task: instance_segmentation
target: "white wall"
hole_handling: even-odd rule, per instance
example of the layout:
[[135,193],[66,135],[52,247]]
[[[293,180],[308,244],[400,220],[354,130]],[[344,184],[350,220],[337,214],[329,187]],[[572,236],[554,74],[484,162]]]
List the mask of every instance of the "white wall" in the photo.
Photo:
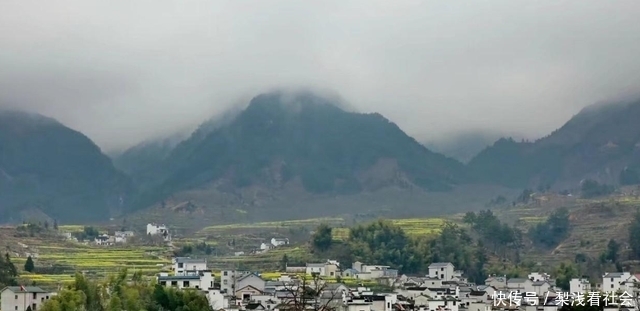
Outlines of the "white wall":
[[[21,311],[25,311],[29,306],[36,305],[36,310],[39,310],[44,302],[48,300],[53,295],[50,293],[35,293],[35,299],[34,297],[34,293],[15,293],[9,290],[5,290],[0,297],[1,301],[0,310],[8,310],[12,311],[15,310]],[[18,298],[16,300],[16,294]]]

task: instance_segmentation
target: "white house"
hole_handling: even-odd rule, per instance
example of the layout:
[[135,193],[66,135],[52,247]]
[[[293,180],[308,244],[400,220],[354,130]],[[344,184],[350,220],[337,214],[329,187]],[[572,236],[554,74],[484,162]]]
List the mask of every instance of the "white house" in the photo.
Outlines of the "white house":
[[103,235],[97,236],[94,240],[95,244],[100,245],[109,245],[111,244],[109,235],[104,234]]
[[533,282],[529,279],[521,278],[512,278],[507,280],[507,289],[510,291],[518,292],[520,293],[535,292],[535,290],[533,286]]
[[306,266],[306,274],[311,275],[309,274],[317,273],[324,276],[325,274],[325,263],[307,263]]
[[171,233],[170,235],[168,228],[163,224],[164,225],[151,224],[151,223],[147,225],[147,235],[162,235],[164,240],[167,241],[171,241]]
[[459,305],[460,305],[459,300],[452,297],[442,297],[444,298],[436,299],[430,299],[428,302],[428,310],[449,309],[447,310],[454,311],[458,311]]
[[551,279],[550,275],[549,275],[545,273],[533,272],[534,273],[530,273],[527,278],[534,282],[548,281]]
[[533,292],[537,293],[535,294],[542,297],[543,296],[550,290],[551,286],[549,282],[545,280],[546,281],[536,281],[532,282],[532,286]]
[[206,258],[200,259],[193,259],[189,257],[176,257],[173,261],[173,269],[176,275],[182,275],[187,273],[185,272],[192,272],[207,271],[207,262]]
[[209,302],[209,304],[213,310],[218,310],[225,309],[229,308],[230,304],[229,298],[223,294],[218,290],[211,289],[207,291],[206,295]]
[[166,273],[161,273],[157,278],[160,285],[168,287],[174,287],[179,289],[190,288],[199,289],[204,291],[210,289],[214,288],[214,277],[211,271],[209,270],[207,271],[201,271],[193,273],[189,273],[181,275],[176,275],[170,276]]
[[251,271],[247,271],[223,270],[221,273],[221,292],[226,294],[231,295],[235,294],[236,288],[236,281],[246,275],[251,274]]
[[570,288],[570,293],[577,293],[586,294],[590,292],[591,292],[591,285],[588,279],[582,278],[574,278],[569,281]]
[[608,293],[622,291],[623,289],[621,283],[629,279],[632,275],[628,272],[615,272],[613,273],[606,273],[603,277],[602,292]]
[[433,263],[428,267],[429,271],[428,276],[438,278],[445,281],[452,280],[454,277],[455,268],[453,264],[448,262],[446,263]]
[[29,307],[33,310],[39,310],[43,303],[55,295],[55,293],[51,293],[44,290],[39,287],[26,286],[9,286],[11,287],[6,287],[0,291],[0,310],[16,311],[25,311]]
[[114,235],[115,239],[115,243],[126,243],[128,238],[135,236],[133,231],[115,231]]
[[284,245],[288,245],[289,243],[289,239],[287,238],[272,238],[271,240],[271,244],[275,247],[283,246]]
[[260,250],[262,251],[266,251],[272,249],[274,246],[270,244],[265,243],[261,243]]

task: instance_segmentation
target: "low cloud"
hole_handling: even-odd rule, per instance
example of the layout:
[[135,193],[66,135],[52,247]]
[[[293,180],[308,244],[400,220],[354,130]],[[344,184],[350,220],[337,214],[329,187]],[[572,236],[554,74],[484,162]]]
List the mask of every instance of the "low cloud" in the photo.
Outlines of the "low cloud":
[[0,2],[0,106],[39,112],[57,119],[94,139],[104,150],[123,148],[145,139],[192,127],[236,104],[248,102],[254,95],[277,87],[304,86],[332,90],[360,112],[380,112],[419,140],[433,140],[464,131],[516,132],[533,138],[547,134],[588,104],[640,91],[640,25],[637,21],[640,1],[542,1],[527,2],[502,0],[467,3],[418,1],[324,1],[320,2],[288,1],[135,1],[90,2],[65,0],[54,2],[27,0]]

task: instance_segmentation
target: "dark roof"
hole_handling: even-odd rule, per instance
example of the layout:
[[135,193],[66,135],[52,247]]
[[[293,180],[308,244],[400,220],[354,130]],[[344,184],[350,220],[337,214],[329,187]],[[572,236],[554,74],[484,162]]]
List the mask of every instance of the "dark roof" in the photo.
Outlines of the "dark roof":
[[512,278],[507,280],[508,283],[524,283],[528,281],[532,281],[530,279],[522,278]]
[[187,257],[177,257],[176,259],[176,263],[206,263],[206,259],[194,259]]
[[260,303],[249,303],[246,305],[246,309],[251,310],[255,310],[260,308],[261,309],[265,309],[265,307]]
[[362,295],[361,297],[365,299],[367,301],[383,301],[385,300],[385,296],[377,295]]
[[484,291],[476,291],[472,290],[469,295],[472,296],[482,296],[486,295],[486,292]]
[[260,277],[255,273],[249,273],[247,274],[246,274],[237,279],[236,282],[240,282],[242,280],[251,277],[249,276],[254,276],[260,279],[263,279]]
[[158,279],[160,281],[188,280],[200,280],[200,276],[198,275],[180,275],[176,276],[159,276]]
[[24,286],[25,291],[21,291],[21,290],[20,286],[8,286],[10,287],[6,287],[0,291],[0,292],[4,292],[6,290],[10,290],[15,293],[25,292],[28,293],[48,293],[48,292],[39,287],[31,286]]

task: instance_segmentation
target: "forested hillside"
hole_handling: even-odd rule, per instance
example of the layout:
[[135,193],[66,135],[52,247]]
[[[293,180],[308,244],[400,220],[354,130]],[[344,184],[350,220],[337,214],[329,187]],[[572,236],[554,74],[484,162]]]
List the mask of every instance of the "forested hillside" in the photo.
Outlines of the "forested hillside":
[[501,139],[492,146],[484,150],[471,160],[468,166],[470,173],[476,182],[491,182],[514,187],[536,187],[540,185],[552,185],[558,188],[577,188],[581,180],[590,179],[612,185],[634,184],[640,181],[637,172],[640,166],[640,101],[633,102],[591,106],[584,109],[559,129],[547,136],[534,142],[517,142],[511,139]]
[[35,209],[40,210],[50,217],[70,221],[108,219],[111,211],[124,209],[134,193],[133,186],[128,177],[115,169],[111,161],[92,141],[82,134],[66,127],[55,120],[38,115],[12,111],[1,111],[0,116],[0,221],[20,221],[20,211]]

